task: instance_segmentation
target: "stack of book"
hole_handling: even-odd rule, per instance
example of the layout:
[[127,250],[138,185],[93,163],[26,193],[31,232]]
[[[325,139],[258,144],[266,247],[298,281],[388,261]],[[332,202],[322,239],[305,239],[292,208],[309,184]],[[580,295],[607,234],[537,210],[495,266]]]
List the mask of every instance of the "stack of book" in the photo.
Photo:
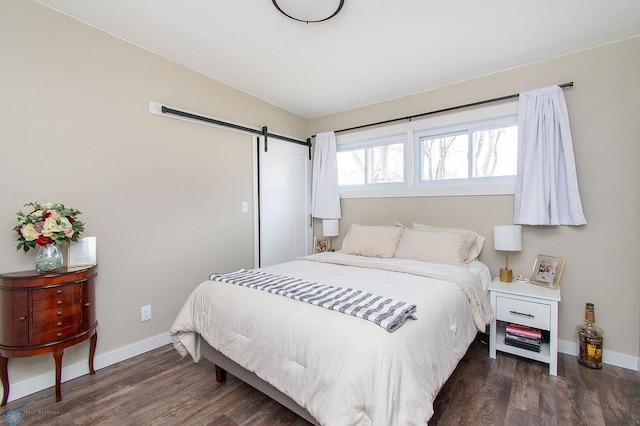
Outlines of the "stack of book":
[[541,330],[534,328],[516,324],[506,324],[506,330],[504,344],[536,352],[541,352],[542,333]]

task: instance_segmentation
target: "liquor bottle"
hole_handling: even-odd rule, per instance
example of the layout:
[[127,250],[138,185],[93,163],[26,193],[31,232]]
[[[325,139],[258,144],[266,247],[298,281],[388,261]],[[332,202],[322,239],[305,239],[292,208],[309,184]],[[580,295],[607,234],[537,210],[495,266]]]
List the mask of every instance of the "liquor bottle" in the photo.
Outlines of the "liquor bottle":
[[579,350],[578,361],[580,364],[590,368],[598,369],[602,369],[602,357],[603,337],[604,331],[595,324],[595,315],[593,303],[587,303],[585,311],[585,322],[577,326],[577,333]]

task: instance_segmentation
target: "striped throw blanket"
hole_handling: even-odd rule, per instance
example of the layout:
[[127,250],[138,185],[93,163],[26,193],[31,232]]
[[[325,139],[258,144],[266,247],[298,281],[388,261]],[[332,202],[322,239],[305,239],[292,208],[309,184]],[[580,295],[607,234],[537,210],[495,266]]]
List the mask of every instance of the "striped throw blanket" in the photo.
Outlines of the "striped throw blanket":
[[228,283],[265,291],[308,303],[368,320],[391,332],[399,328],[407,318],[418,319],[415,315],[417,308],[415,304],[411,304],[353,289],[320,284],[290,277],[269,274],[258,271],[241,269],[235,272],[223,274],[213,274],[208,278],[213,281]]

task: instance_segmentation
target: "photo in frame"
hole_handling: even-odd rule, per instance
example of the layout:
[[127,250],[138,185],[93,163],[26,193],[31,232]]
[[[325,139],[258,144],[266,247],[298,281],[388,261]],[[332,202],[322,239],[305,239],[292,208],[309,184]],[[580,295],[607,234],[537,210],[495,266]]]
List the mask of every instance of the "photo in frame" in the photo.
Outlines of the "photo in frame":
[[533,267],[531,277],[529,281],[532,284],[543,286],[548,288],[555,289],[559,287],[561,278],[565,263],[565,258],[563,257],[553,256],[538,254]]
[[328,240],[326,239],[321,239],[317,237],[314,237],[314,253],[319,253],[326,252],[328,249]]
[[82,267],[93,266],[97,264],[97,237],[85,237],[80,239],[76,242],[70,242],[68,246],[68,255],[67,257],[68,261],[67,266],[70,268],[78,268]]

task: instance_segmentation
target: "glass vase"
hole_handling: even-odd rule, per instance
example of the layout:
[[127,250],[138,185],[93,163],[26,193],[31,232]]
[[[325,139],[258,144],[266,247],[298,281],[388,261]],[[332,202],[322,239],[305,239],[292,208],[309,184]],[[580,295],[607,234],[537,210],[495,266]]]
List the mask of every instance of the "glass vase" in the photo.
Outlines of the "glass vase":
[[36,270],[39,272],[51,272],[59,270],[63,265],[63,256],[61,251],[57,244],[50,244],[43,246],[37,246],[37,249],[35,261]]

